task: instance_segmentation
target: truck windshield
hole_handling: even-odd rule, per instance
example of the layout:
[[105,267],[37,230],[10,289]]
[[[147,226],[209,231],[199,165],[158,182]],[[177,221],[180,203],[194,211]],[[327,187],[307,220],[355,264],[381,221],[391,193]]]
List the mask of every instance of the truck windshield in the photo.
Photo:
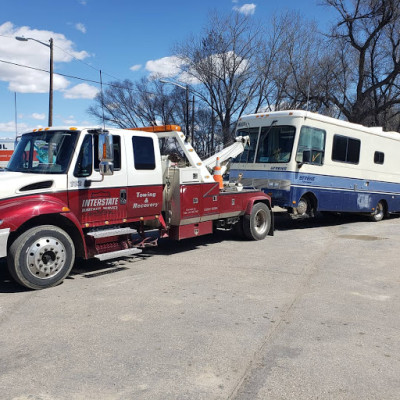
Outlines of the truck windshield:
[[75,147],[76,140],[79,135],[79,131],[42,131],[25,134],[23,135],[14,152],[7,168],[8,171],[33,173],[60,174],[66,173]]

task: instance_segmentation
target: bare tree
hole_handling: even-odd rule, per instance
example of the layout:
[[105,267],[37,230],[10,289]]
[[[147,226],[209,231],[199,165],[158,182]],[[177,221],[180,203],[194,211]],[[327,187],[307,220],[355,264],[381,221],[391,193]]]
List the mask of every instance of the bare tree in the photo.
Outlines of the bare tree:
[[331,65],[336,66],[330,70],[330,86],[326,94],[326,100],[334,104],[349,121],[369,125],[382,125],[386,128],[390,126],[390,120],[396,120],[399,111],[400,99],[400,83],[399,79],[400,69],[400,0],[352,0],[351,2],[343,0],[324,0],[323,3],[336,10],[338,14],[338,19],[330,34],[330,46],[333,54],[330,58]]
[[176,124],[181,122],[178,105],[182,100],[177,92],[172,94],[165,91],[164,87],[158,80],[149,80],[144,78],[135,83],[129,80],[112,82],[103,93],[98,94],[95,99],[95,104],[89,108],[88,113],[94,116],[100,121],[104,118],[105,122],[122,128],[126,128],[162,124]]
[[192,89],[201,100],[215,112],[221,126],[224,145],[232,141],[232,124],[243,112],[253,99],[256,90],[260,82],[259,53],[261,38],[261,29],[253,20],[238,13],[233,13],[227,17],[223,17],[216,14],[212,15],[209,22],[202,35],[198,37],[192,37],[183,43],[176,45],[175,52],[182,61],[184,74],[188,80],[192,80],[197,85],[192,85]]

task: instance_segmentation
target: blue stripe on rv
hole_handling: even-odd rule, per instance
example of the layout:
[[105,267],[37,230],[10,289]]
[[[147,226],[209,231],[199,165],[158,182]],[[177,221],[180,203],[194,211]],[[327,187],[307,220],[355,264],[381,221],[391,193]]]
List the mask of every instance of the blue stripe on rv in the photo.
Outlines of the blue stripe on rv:
[[[239,173],[243,173],[243,181],[253,180],[253,185],[271,195],[273,205],[284,207],[293,207],[293,201],[297,203],[303,195],[310,192],[314,194],[317,199],[319,211],[367,212],[371,212],[380,200],[385,200],[387,204],[389,212],[400,212],[400,183],[386,182],[363,179],[314,174],[297,172],[283,171],[273,171],[230,169],[230,178],[236,179]],[[279,181],[291,181],[290,189],[285,190],[268,187],[266,181],[268,180]]]

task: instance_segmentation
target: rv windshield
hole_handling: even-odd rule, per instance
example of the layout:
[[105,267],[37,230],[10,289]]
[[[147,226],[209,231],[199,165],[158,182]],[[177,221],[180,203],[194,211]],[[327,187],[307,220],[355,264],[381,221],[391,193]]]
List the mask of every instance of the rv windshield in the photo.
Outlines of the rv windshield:
[[236,132],[236,136],[250,136],[250,144],[246,144],[243,152],[234,159],[233,162],[238,163],[249,163],[247,162],[253,163],[254,161],[259,131],[259,128],[249,128],[247,129],[241,129]]
[[295,127],[291,126],[282,125],[280,126],[276,126],[262,127],[255,162],[258,163],[286,163],[290,161],[293,145],[295,134]]
[[7,168],[8,171],[33,173],[60,174],[66,173],[75,147],[76,140],[79,134],[78,131],[42,131],[25,134],[23,135],[14,152]]

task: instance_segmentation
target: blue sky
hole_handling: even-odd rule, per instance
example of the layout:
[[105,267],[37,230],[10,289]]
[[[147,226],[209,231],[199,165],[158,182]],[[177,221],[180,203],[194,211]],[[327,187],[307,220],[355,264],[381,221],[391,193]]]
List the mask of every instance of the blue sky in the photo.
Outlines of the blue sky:
[[[328,20],[327,9],[318,5],[319,0],[257,0],[253,1],[231,0],[203,0],[199,1],[165,0],[140,1],[136,0],[2,0],[0,27],[0,137],[15,137],[15,110],[17,110],[17,121],[18,133],[34,128],[47,126],[48,110],[48,74],[9,64],[3,61],[49,70],[49,48],[33,41],[22,42],[15,40],[15,36],[31,37],[46,43],[51,37],[54,41],[54,72],[99,82],[99,72],[101,68],[104,83],[119,79],[137,80],[144,75],[171,69],[172,48],[174,44],[185,39],[192,33],[199,33],[206,23],[210,12],[216,10],[223,13],[232,11],[246,13],[267,23],[272,15],[291,10],[298,10],[304,17],[316,19],[320,23]],[[97,124],[87,113],[87,109],[93,102],[93,97],[100,88],[96,83],[54,75],[54,100],[53,125],[70,126]],[[17,105],[15,109],[15,92]]]

